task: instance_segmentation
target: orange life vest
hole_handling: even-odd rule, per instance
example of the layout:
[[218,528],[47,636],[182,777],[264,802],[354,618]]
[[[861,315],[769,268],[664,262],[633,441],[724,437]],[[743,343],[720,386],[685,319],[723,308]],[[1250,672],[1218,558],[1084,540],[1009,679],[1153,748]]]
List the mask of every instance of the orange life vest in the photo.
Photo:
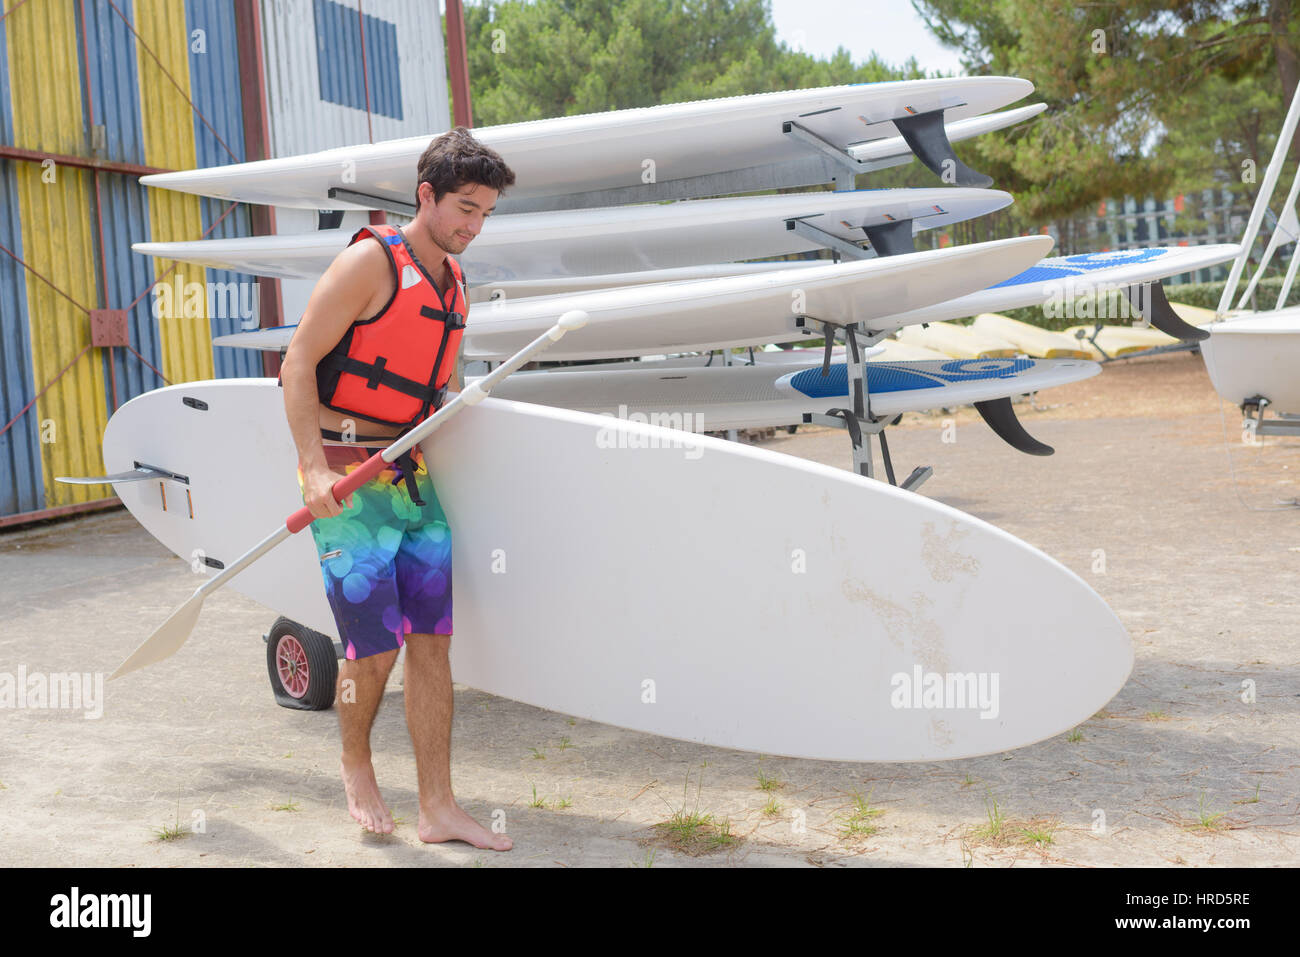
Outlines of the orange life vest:
[[376,316],[354,322],[336,346],[318,364],[316,372],[320,402],[328,408],[394,426],[412,427],[442,405],[457,357],[467,312],[463,275],[456,260],[446,257],[455,285],[445,296],[414,256],[395,226],[364,226],[354,234],[348,245],[373,236],[382,244],[393,270],[396,291]]

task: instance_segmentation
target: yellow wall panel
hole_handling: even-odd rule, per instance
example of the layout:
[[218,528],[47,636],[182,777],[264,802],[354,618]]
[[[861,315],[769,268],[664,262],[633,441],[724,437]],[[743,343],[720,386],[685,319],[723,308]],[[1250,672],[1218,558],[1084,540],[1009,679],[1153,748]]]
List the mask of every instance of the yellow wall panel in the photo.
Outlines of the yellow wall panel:
[[[85,154],[79,59],[74,3],[31,0],[5,21],[16,147],[71,154]],[[86,309],[98,307],[88,172],[63,166],[50,171],[35,163],[13,163],[22,225],[23,258],[33,269]],[[36,402],[42,438],[42,463],[47,506],[51,507],[105,498],[106,488],[62,485],[53,476],[103,474],[100,442],[107,417],[101,350],[91,349]],[[34,379],[39,391],[90,341],[89,316],[30,273],[26,284]]]
[[[140,38],[136,45],[146,164],[162,168],[190,169],[195,167],[194,116],[189,102],[188,30],[183,2],[152,2],[135,4],[135,26]],[[185,317],[180,303],[175,303],[174,315],[159,319],[163,374],[173,383],[214,377],[210,325],[205,298],[201,317]],[[199,197],[150,188],[150,227],[153,241],[177,241],[198,239],[203,231]],[[162,281],[173,284],[179,270],[184,282],[205,282],[206,270],[181,264]],[[156,276],[161,276],[174,263],[155,259]]]

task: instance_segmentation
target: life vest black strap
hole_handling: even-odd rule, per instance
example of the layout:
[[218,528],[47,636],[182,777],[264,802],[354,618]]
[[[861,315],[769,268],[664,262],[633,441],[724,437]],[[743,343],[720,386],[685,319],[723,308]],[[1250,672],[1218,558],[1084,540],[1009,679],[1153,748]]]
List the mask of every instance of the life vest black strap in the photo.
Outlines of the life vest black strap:
[[368,388],[376,390],[380,384],[425,402],[433,400],[439,391],[429,384],[406,378],[385,369],[386,357],[378,356],[375,363],[366,363],[349,356],[332,353],[321,360],[322,364],[335,371],[355,375],[365,380]]

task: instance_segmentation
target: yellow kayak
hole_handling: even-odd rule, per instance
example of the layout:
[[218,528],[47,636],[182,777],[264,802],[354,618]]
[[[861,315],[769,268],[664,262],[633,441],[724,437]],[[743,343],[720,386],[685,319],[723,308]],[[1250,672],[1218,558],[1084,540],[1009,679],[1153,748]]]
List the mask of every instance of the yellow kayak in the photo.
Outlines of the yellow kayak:
[[936,350],[952,358],[971,359],[1014,357],[1019,351],[1015,345],[1003,339],[978,332],[969,327],[947,322],[931,322],[924,328],[920,325],[905,326],[895,334],[900,342]]
[[1080,346],[1074,338],[994,313],[985,313],[976,317],[972,327],[978,333],[997,337],[1013,344],[1019,351],[1032,358],[1049,359],[1092,359],[1094,354],[1085,346]]
[[[1178,340],[1154,328],[1113,325],[1104,325],[1096,337],[1096,345],[1112,358],[1152,348],[1176,344]],[[1074,325],[1064,330],[1064,335],[1074,338],[1076,333],[1082,331],[1083,337],[1077,340],[1083,348],[1090,349],[1090,358],[1105,359],[1104,355],[1089,342],[1096,324]]]

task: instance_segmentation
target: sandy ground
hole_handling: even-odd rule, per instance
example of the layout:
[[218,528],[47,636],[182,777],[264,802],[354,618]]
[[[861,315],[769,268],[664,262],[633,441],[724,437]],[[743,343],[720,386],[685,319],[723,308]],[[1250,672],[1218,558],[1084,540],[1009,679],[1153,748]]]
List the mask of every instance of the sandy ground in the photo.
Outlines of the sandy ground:
[[[463,845],[424,847],[415,836],[415,766],[403,720],[400,665],[396,668],[373,735],[377,775],[400,826],[390,838],[367,836],[348,818],[337,771],[336,715],[281,710],[269,692],[262,635],[274,614],[227,589],[213,597],[182,654],[110,687],[101,719],[61,710],[0,710],[0,847],[10,865],[793,866],[1285,865],[1300,862],[1300,600],[1300,508],[1278,505],[1299,495],[1300,440],[1267,438],[1260,447],[1243,446],[1237,410],[1221,408],[1195,355],[1111,366],[1100,378],[1043,394],[1019,407],[1030,433],[1057,447],[1052,458],[1024,457],[1001,444],[969,411],[912,417],[890,435],[898,472],[929,463],[937,472],[921,492],[991,521],[1059,559],[1090,582],[1131,630],[1138,659],[1131,680],[1109,706],[1070,735],[988,758],[922,765],[860,765],[781,759],[687,744],[569,718],[457,686],[453,778],[462,804],[481,820],[502,811],[516,849],[505,856]],[[121,511],[0,535],[0,672],[107,671],[194,589],[188,571]],[[728,821],[732,842],[695,855],[661,846],[654,826],[684,807]],[[773,450],[848,467],[847,437],[836,430],[801,430],[766,443]],[[869,834],[845,835],[858,794],[880,813],[857,816]],[[1004,820],[999,840],[978,832],[995,807]],[[178,823],[189,833],[160,841],[154,830]],[[1254,682],[1254,701],[1242,700],[1245,681]]]

